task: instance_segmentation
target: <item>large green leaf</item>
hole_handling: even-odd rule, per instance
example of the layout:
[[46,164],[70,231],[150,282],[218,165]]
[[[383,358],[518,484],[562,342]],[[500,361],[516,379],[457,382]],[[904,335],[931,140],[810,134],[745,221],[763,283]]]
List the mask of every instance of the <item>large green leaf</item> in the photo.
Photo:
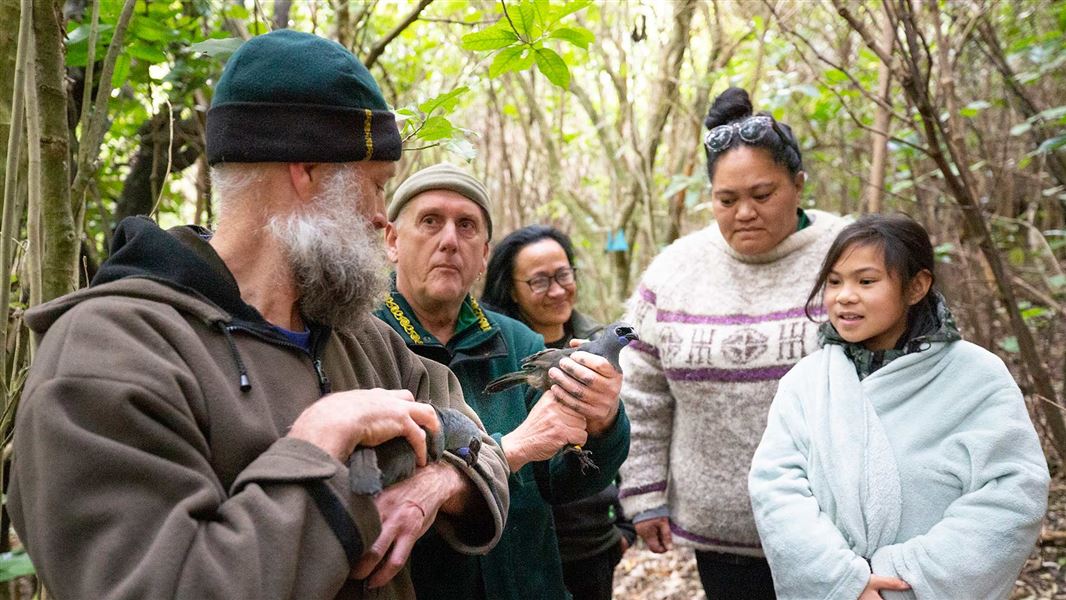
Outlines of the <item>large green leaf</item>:
[[511,20],[521,36],[525,36],[526,41],[532,40],[539,36],[540,31],[536,24],[537,18],[535,3],[530,0],[523,0],[521,3],[507,10]]
[[528,47],[521,45],[504,48],[499,51],[489,69],[489,77],[494,78],[504,73],[523,70],[529,67],[531,62]]
[[427,119],[416,135],[418,139],[428,142],[451,138],[455,129],[449,120],[441,116],[434,116]]
[[563,40],[583,49],[587,50],[590,43],[595,40],[595,35],[590,31],[581,27],[564,27],[555,30],[550,34],[550,38]]
[[438,109],[440,109],[447,113],[452,111],[457,103],[460,96],[470,90],[467,86],[462,86],[433,98],[419,105],[419,110],[426,114],[431,113]]
[[506,47],[518,41],[518,36],[508,27],[493,26],[484,30],[464,35],[461,39],[461,44],[464,49],[474,51],[483,51],[494,50]]
[[539,48],[534,51],[534,56],[537,67],[548,80],[560,88],[567,89],[570,81],[570,72],[565,62],[557,53],[550,49],[546,48]]
[[167,62],[167,55],[159,48],[155,46],[146,44],[139,42],[135,42],[126,47],[126,52],[133,57],[150,64],[157,64]]

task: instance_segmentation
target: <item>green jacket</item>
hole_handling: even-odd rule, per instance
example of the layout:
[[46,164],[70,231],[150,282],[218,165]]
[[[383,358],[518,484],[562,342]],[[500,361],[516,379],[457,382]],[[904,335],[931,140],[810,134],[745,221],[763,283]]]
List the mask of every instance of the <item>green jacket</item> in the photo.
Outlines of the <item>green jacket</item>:
[[[560,557],[550,506],[595,494],[613,481],[629,450],[629,421],[622,409],[614,426],[600,438],[590,438],[584,448],[590,451],[600,470],[584,474],[572,453],[555,455],[551,460],[528,464],[509,477],[510,503],[504,534],[497,546],[484,557],[464,556],[447,547],[432,531],[422,538],[416,546],[411,559],[412,575],[419,600],[485,598],[494,600],[525,599],[551,600],[568,598],[563,582]],[[539,396],[522,385],[491,396],[481,393],[487,383],[498,376],[520,369],[521,359],[544,348],[542,337],[518,321],[482,308],[469,296],[461,307],[456,334],[444,346],[423,328],[403,296],[394,289],[386,303],[374,313],[399,332],[413,352],[449,366],[459,378],[466,401],[481,418],[486,429],[497,441],[520,425]]]

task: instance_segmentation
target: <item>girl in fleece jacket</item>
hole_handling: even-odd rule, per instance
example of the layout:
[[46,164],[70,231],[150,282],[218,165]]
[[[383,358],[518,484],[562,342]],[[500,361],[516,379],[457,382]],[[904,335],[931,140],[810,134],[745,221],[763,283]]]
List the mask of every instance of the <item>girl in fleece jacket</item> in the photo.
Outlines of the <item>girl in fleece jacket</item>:
[[943,298],[933,288],[933,251],[926,231],[906,215],[869,215],[846,227],[831,246],[808,302],[809,313],[821,297],[830,321],[821,326],[822,349],[803,359],[782,380],[751,468],[749,486],[756,521],[779,599],[909,599],[1006,599],[1037,537],[1046,506],[1049,478],[1045,459],[1019,390],[1002,361],[987,350],[961,340]]

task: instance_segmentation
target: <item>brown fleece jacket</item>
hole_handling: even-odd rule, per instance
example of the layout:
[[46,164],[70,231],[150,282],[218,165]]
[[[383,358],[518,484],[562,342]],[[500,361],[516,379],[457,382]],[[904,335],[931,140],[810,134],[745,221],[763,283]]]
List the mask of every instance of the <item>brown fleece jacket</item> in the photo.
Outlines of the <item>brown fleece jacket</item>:
[[[9,511],[44,584],[59,600],[139,598],[414,598],[406,567],[385,589],[367,594],[362,583],[348,580],[351,564],[377,537],[381,523],[371,498],[349,493],[347,468],[311,443],[283,437],[297,416],[331,385],[333,391],[379,387],[410,390],[419,401],[457,408],[480,423],[463,400],[460,384],[448,370],[413,354],[387,325],[368,317],[349,335],[322,330],[312,355],[272,336],[260,324],[236,318],[201,293],[156,274],[141,272],[83,290],[32,310],[26,320],[43,337],[18,410]],[[471,469],[455,456],[445,456],[474,482],[483,508],[457,522],[441,515],[434,526],[458,551],[486,553],[500,537],[508,504],[507,465],[501,450],[486,433],[478,463]],[[219,276],[220,262],[203,242],[195,251]],[[153,239],[170,235],[157,229],[140,232]],[[316,373],[315,357],[328,383]],[[251,388],[242,390],[242,374]]]

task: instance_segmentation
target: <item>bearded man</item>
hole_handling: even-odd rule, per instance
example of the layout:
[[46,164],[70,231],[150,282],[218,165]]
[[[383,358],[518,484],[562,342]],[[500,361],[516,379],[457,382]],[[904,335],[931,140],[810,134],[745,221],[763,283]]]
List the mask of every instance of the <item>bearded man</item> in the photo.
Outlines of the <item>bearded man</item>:
[[[500,538],[508,505],[506,461],[492,437],[483,433],[480,455],[472,465],[451,454],[427,465],[426,433],[441,427],[430,403],[457,408],[475,420],[454,377],[443,367],[418,357],[385,325],[368,313],[387,288],[378,229],[385,225],[383,191],[400,156],[400,135],[377,86],[362,64],[340,45],[312,35],[282,30],[250,40],[230,58],[215,93],[207,124],[207,153],[220,203],[215,234],[192,226],[163,231],[147,218],[129,218],[115,231],[113,251],[90,287],[32,310],[26,320],[42,339],[18,412],[9,511],[42,581],[55,598],[293,598],[414,597],[405,564],[413,542],[432,526],[457,552],[486,553]],[[372,497],[351,494],[346,460],[356,446],[374,446],[400,436],[412,444],[420,466],[413,476]]]

